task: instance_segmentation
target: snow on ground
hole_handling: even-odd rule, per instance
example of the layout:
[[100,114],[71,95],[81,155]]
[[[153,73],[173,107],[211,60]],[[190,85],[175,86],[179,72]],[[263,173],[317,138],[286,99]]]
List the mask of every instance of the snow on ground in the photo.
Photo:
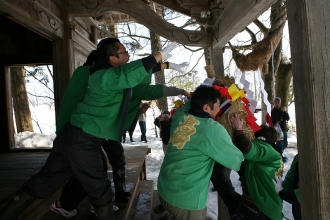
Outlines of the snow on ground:
[[[34,129],[36,133],[26,132],[17,134],[15,138],[16,144],[16,148],[52,148],[52,142],[55,137],[55,123],[54,110],[45,105],[32,108],[31,110],[33,117],[37,118],[40,129],[34,122]],[[157,187],[157,183],[158,175],[164,156],[162,149],[162,143],[159,137],[159,130],[157,130],[158,134],[158,139],[156,136],[155,131],[155,127],[153,123],[154,120],[160,113],[157,108],[153,109],[152,108],[147,111],[147,133],[148,147],[151,148],[151,153],[146,156],[147,172],[147,178],[154,181],[155,190]],[[288,157],[288,161],[285,165],[284,170],[284,177],[290,167],[294,156],[297,154],[297,147],[296,132],[289,132],[288,137],[289,147],[284,151],[284,156]],[[218,212],[217,193],[211,191],[212,183],[210,183],[207,205],[207,215],[209,219],[216,220]],[[140,142],[141,133],[138,122],[133,136],[135,142],[131,143],[128,136],[125,144],[122,146],[146,145]],[[231,180],[236,190],[241,193],[240,181],[238,180],[238,176],[236,172],[232,170],[231,175]],[[283,213],[286,219],[293,219],[291,211],[291,205],[285,202],[283,204]],[[294,106],[289,106],[289,114],[291,118],[289,124],[295,126],[295,117]],[[260,123],[261,112],[255,114],[255,116],[258,120],[259,125]],[[41,129],[43,134],[39,134]]]

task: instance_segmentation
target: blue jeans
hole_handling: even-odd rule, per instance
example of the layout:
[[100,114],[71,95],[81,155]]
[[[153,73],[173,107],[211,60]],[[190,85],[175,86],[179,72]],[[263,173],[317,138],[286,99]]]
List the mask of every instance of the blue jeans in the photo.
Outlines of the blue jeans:
[[139,121],[139,124],[142,136],[145,136],[146,134],[146,122],[144,121]]
[[284,136],[283,138],[284,139],[276,142],[276,143],[279,147],[280,148],[282,153],[284,152],[284,150],[288,145],[287,137],[287,133],[286,131],[282,131]]

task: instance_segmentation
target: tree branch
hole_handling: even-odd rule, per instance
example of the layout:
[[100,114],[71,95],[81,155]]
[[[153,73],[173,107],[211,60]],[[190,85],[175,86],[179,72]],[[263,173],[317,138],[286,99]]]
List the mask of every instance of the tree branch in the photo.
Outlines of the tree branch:
[[171,78],[168,82],[169,83],[173,83],[171,82],[178,78],[183,77],[187,75],[193,70],[195,69],[195,68],[198,64],[200,60],[204,55],[203,53],[199,58],[194,66],[188,71],[186,71],[188,72],[180,75],[177,75]]
[[54,100],[54,98],[47,96],[40,96],[33,94],[29,92],[26,93],[28,94],[35,97],[42,98],[48,98],[49,99]]
[[265,38],[268,34],[269,29],[260,21],[257,19],[256,18],[253,22],[260,30],[261,32],[264,36]]
[[46,84],[40,80],[34,75],[36,74],[33,74],[33,73],[29,71],[24,68],[26,72],[27,71],[29,74],[30,72],[30,75],[40,83],[43,85],[49,90],[53,93],[55,92],[50,88],[46,85],[48,84]]
[[257,42],[256,36],[252,30],[247,27],[245,27],[245,29],[249,34],[251,37],[251,44],[253,44]]

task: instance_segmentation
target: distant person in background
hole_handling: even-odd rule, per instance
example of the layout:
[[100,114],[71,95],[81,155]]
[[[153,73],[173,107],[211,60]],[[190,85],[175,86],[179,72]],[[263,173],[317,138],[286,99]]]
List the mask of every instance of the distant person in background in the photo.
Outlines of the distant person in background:
[[[146,111],[143,111],[139,116],[138,121],[139,119],[139,124],[141,132],[141,142],[144,141],[147,143],[146,134]],[[150,106],[150,104],[146,103],[141,103],[140,108],[142,109],[146,109],[144,108],[148,109]]]
[[133,120],[133,121],[128,130],[124,130],[123,134],[123,138],[122,143],[125,143],[126,141],[126,132],[128,131],[131,143],[132,142],[134,142],[133,137],[133,133],[135,129],[140,113],[140,110],[139,110],[136,115],[134,119]]
[[171,115],[169,111],[165,111],[155,119],[154,123],[160,130],[160,136],[162,140],[163,146],[163,151],[165,155],[166,153],[168,142],[170,138],[170,129],[172,120]]
[[[281,100],[279,97],[275,97],[277,98],[274,98],[274,107],[271,112],[271,116],[273,124],[274,126],[276,123],[280,123],[279,124],[283,133],[283,140],[280,140],[275,143],[280,147],[282,153],[283,155],[284,149],[288,146],[287,135],[287,121],[290,120],[289,114],[287,113],[286,108],[284,105],[281,109]],[[283,156],[283,162],[287,162],[288,158]]]

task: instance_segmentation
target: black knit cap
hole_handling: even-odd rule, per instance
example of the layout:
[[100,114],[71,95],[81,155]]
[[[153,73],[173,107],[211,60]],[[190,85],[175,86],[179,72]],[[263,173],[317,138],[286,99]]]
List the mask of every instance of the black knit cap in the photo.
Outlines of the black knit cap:
[[163,111],[163,115],[164,114],[170,115],[170,112],[168,111]]

